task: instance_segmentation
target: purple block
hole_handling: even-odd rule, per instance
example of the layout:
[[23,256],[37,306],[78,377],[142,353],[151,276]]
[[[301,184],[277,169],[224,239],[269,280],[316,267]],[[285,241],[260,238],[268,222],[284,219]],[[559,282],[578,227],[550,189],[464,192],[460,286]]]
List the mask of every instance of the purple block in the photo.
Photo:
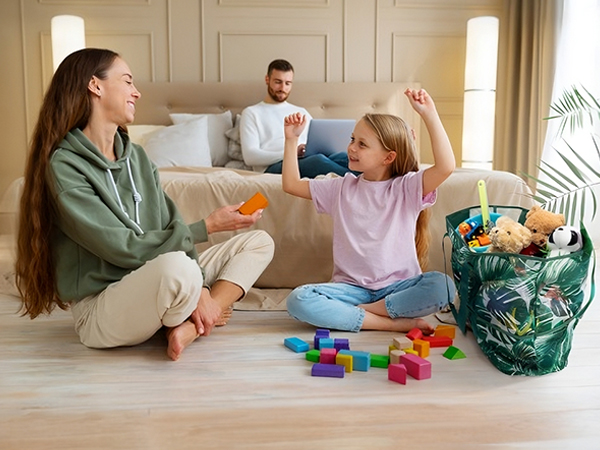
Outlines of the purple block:
[[348,350],[350,349],[349,344],[349,339],[343,338],[335,338],[334,341],[334,348],[339,351],[340,350]]
[[330,336],[330,331],[327,329],[317,329],[315,333],[314,340],[314,349],[320,349],[320,339],[325,338],[329,338]]
[[326,364],[316,363],[312,367],[311,374],[312,376],[327,377],[331,377],[344,378],[345,368],[343,365]]

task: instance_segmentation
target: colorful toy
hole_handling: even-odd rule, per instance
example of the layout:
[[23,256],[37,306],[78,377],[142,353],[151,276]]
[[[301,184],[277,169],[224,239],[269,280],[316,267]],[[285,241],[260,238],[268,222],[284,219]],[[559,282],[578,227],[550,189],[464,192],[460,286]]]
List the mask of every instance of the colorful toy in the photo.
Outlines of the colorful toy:
[[466,356],[461,350],[456,347],[452,346],[451,346],[444,352],[443,356],[447,358],[448,359],[453,360],[466,358]]
[[532,241],[532,233],[528,228],[507,216],[500,216],[496,221],[496,225],[491,228],[489,232],[489,237],[492,245],[488,248],[488,252],[520,253],[522,250],[530,245]]
[[568,226],[561,226],[552,231],[548,239],[548,247],[550,251],[548,256],[552,257],[564,255],[580,250],[583,246],[583,238],[580,229],[572,226]]
[[548,237],[553,230],[561,226],[565,225],[565,218],[563,214],[557,214],[543,209],[539,206],[535,205],[528,211],[524,225],[532,232],[532,241],[539,249],[545,249],[546,247]]
[[312,366],[311,373],[312,376],[325,377],[329,377],[344,378],[345,369],[344,366],[332,364],[323,364],[317,363]]
[[392,351],[391,350],[389,358],[390,364],[399,364],[400,362],[400,357],[405,354],[407,353],[402,350],[397,349]]
[[284,345],[288,348],[298,353],[301,352],[305,352],[309,350],[309,344],[297,337],[292,337],[284,339]]
[[369,370],[370,365],[370,353],[366,352],[358,351],[344,350],[340,350],[337,354],[346,355],[351,355],[353,358],[353,370],[358,371],[363,371],[365,372]]
[[486,234],[494,225],[490,217],[488,200],[487,195],[486,185],[484,180],[479,180],[477,184],[480,201],[483,231]]
[[447,336],[424,336],[422,339],[430,344],[430,348],[445,347],[452,345],[453,341],[453,339]]
[[396,382],[402,384],[406,384],[406,380],[407,370],[406,366],[403,364],[390,364],[388,368],[388,379]]
[[425,358],[429,356],[430,350],[430,343],[422,339],[415,339],[413,342],[413,347],[414,349],[421,358]]
[[385,368],[389,368],[388,367],[390,363],[390,357],[386,355],[372,354],[371,355],[371,359],[370,363],[371,367]]
[[454,326],[450,325],[437,325],[435,329],[433,334],[435,337],[442,336],[446,336],[452,339],[456,338],[455,337],[455,332],[456,328]]
[[306,360],[313,362],[319,362],[320,358],[320,351],[316,349],[313,349],[306,352],[305,358],[306,356]]
[[393,340],[393,344],[394,348],[396,348],[402,350],[406,348],[413,348],[413,341],[404,335],[403,337],[394,338]]
[[408,375],[416,379],[421,380],[431,378],[431,363],[428,361],[418,356],[410,354],[401,355],[400,364],[404,364],[407,370]]
[[337,351],[333,348],[322,348],[320,351],[320,355],[319,362],[322,364],[336,364],[336,359]]
[[319,342],[321,338],[329,338],[330,334],[330,331],[326,329],[317,329],[315,333],[314,340],[314,348],[316,349],[320,349],[320,347]]
[[335,364],[344,366],[345,368],[345,372],[347,373],[351,373],[353,369],[353,359],[352,355],[344,354],[339,354],[339,352],[336,356]]
[[257,209],[263,209],[267,207],[269,203],[267,199],[259,192],[258,192],[238,208],[238,211],[242,214],[246,215],[250,215],[254,213]]
[[350,349],[349,343],[349,339],[345,338],[335,338],[334,341],[334,348],[339,351],[343,349],[348,350]]
[[418,328],[413,328],[406,334],[406,338],[407,338],[414,342],[415,339],[420,339],[424,336],[423,335],[422,331]]

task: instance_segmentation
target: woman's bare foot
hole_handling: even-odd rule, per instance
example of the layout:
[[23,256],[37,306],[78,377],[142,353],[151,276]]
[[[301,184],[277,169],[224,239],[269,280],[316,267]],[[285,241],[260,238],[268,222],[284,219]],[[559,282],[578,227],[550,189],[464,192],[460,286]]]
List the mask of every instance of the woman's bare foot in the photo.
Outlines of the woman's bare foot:
[[188,320],[176,327],[168,328],[166,334],[168,342],[167,354],[172,361],[177,361],[186,347],[199,337],[195,325],[190,321]]
[[229,306],[228,308],[224,309],[224,310],[219,319],[215,324],[215,326],[219,327],[224,326],[226,325],[232,316],[233,310],[233,306]]

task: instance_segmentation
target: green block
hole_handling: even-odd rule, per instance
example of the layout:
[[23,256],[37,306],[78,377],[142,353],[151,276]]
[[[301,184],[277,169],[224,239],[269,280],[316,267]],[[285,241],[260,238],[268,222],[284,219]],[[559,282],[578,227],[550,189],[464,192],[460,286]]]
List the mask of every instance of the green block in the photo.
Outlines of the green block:
[[443,356],[447,358],[447,359],[454,360],[466,358],[466,356],[461,350],[456,347],[450,345],[444,353]]
[[390,359],[388,355],[371,354],[370,365],[372,367],[384,368],[388,368]]
[[318,363],[320,359],[320,351],[316,349],[313,349],[306,352],[306,360]]

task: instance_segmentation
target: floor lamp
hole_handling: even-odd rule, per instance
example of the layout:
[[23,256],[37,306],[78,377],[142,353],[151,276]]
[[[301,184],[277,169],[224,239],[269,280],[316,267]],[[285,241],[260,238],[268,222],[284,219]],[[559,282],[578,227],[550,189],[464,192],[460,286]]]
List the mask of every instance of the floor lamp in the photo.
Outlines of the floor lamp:
[[494,139],[495,107],[499,19],[491,16],[483,16],[470,19],[467,23],[467,39],[465,73],[463,122],[462,157],[462,167],[486,169],[492,170]]
[[84,19],[80,17],[71,15],[54,16],[51,20],[51,36],[52,46],[53,66],[54,72],[65,57],[77,50],[85,48],[85,30]]

